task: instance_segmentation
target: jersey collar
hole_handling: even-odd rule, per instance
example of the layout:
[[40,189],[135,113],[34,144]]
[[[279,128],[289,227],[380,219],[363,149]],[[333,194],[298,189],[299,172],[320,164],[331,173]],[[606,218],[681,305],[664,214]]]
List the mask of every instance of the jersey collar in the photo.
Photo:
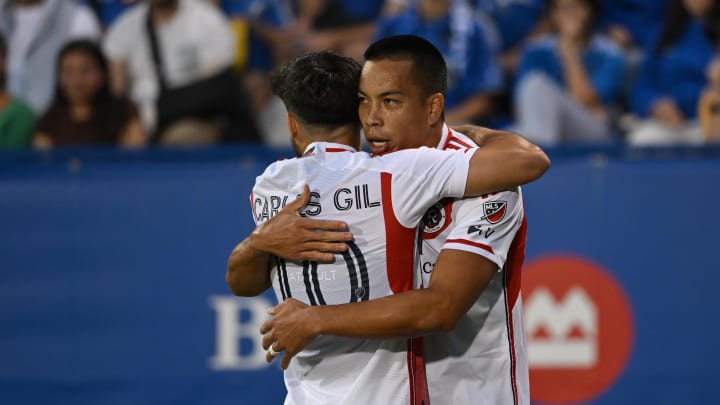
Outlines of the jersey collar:
[[322,153],[345,152],[357,152],[357,150],[350,146],[342,144],[326,142],[313,142],[307,146],[302,156],[304,157],[311,156]]
[[452,135],[451,129],[448,127],[446,123],[444,123],[442,129],[442,134],[438,146],[437,144],[437,149],[444,150],[447,146],[449,142]]

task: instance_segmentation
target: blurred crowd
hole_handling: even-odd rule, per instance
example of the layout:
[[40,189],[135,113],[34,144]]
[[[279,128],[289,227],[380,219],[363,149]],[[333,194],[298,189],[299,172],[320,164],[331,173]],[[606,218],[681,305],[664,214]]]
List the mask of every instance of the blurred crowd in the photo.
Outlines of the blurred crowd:
[[136,149],[151,145],[199,146],[230,142],[254,142],[277,146],[288,145],[284,105],[270,91],[268,75],[276,66],[305,52],[329,49],[362,61],[362,52],[372,41],[389,35],[416,34],[429,40],[444,54],[449,72],[445,116],[449,124],[473,123],[514,130],[542,145],[617,142],[639,145],[700,144],[720,141],[720,0],[160,0],[0,0],[0,148],[50,148],[66,145],[116,145]]

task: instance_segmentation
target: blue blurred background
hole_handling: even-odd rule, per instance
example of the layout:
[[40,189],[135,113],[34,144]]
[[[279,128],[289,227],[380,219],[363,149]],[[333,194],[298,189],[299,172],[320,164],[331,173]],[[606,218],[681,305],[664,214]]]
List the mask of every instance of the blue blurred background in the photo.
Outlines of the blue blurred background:
[[[291,155],[289,150],[249,146],[212,149],[127,152],[109,149],[65,149],[50,153],[20,152],[0,154],[0,376],[3,404],[280,404],[284,396],[283,378],[276,364],[265,365],[257,330],[274,298],[268,295],[252,299],[231,297],[224,280],[226,259],[232,247],[253,229],[248,197],[256,175],[278,157]],[[615,383],[588,404],[710,404],[719,401],[713,382],[718,379],[718,313],[714,291],[720,279],[715,233],[720,221],[715,206],[719,198],[720,148],[638,149],[610,147],[548,149],[554,165],[545,177],[524,188],[529,228],[527,250],[528,262],[548,254],[570,254],[586,258],[607,269],[627,295],[635,323],[635,338],[627,364]]]

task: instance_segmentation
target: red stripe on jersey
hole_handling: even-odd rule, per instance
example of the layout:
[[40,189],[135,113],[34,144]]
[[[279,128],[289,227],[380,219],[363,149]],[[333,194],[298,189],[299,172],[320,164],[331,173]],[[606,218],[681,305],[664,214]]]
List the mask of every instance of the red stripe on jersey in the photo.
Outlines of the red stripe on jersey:
[[521,283],[521,273],[525,255],[525,251],[527,228],[527,222],[524,216],[523,221],[510,246],[505,266],[508,276],[507,288],[508,290],[508,298],[510,309],[514,308],[520,293]]
[[490,253],[494,254],[494,251],[491,246],[489,246],[484,244],[466,240],[462,239],[447,239],[445,243],[456,243],[463,244],[480,248],[489,252]]
[[[392,201],[392,174],[383,172],[381,176],[381,197],[386,235],[386,249],[387,275],[389,284],[394,294],[412,289],[415,240],[415,229],[402,226],[395,216]],[[411,405],[429,405],[429,401],[423,354],[422,338],[408,339],[407,360]]]
[[340,148],[326,148],[325,151],[328,152],[350,152],[349,150]]
[[449,144],[445,149],[446,150],[452,149],[453,150],[459,150],[462,148],[456,145]]
[[505,280],[506,306],[508,326],[508,332],[511,360],[511,381],[514,400],[514,404],[518,405],[518,393],[516,372],[517,362],[515,347],[513,313],[516,304],[520,293],[522,265],[524,261],[527,229],[527,222],[524,216],[523,221],[510,246],[507,259],[505,265]]
[[394,213],[392,201],[392,174],[384,172],[381,175],[381,198],[385,225],[386,239],[386,260],[387,266],[386,270],[389,284],[393,292],[396,293],[412,289],[413,281],[413,272],[415,240],[415,228],[407,228],[400,224]]
[[423,341],[422,337],[407,339],[407,356],[408,370],[410,382],[410,405],[428,405],[430,404],[426,373],[425,369]]
[[453,142],[458,144],[465,148],[473,148],[473,146],[468,144],[468,143],[453,135],[449,142]]

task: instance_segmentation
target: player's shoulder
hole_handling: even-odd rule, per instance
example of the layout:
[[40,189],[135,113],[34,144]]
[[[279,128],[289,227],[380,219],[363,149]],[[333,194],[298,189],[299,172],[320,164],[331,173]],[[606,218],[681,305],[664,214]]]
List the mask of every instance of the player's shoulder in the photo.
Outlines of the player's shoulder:
[[458,199],[453,200],[453,205],[461,207],[470,207],[467,209],[471,209],[476,206],[483,206],[483,207],[489,203],[496,202],[505,202],[511,206],[522,205],[522,191],[520,186],[518,186],[513,188],[496,192],[484,194],[479,196],[458,198]]
[[268,179],[273,179],[283,175],[287,173],[297,173],[297,171],[301,162],[301,159],[295,158],[289,159],[281,159],[273,163],[266,167],[262,174],[257,177],[256,183]]

